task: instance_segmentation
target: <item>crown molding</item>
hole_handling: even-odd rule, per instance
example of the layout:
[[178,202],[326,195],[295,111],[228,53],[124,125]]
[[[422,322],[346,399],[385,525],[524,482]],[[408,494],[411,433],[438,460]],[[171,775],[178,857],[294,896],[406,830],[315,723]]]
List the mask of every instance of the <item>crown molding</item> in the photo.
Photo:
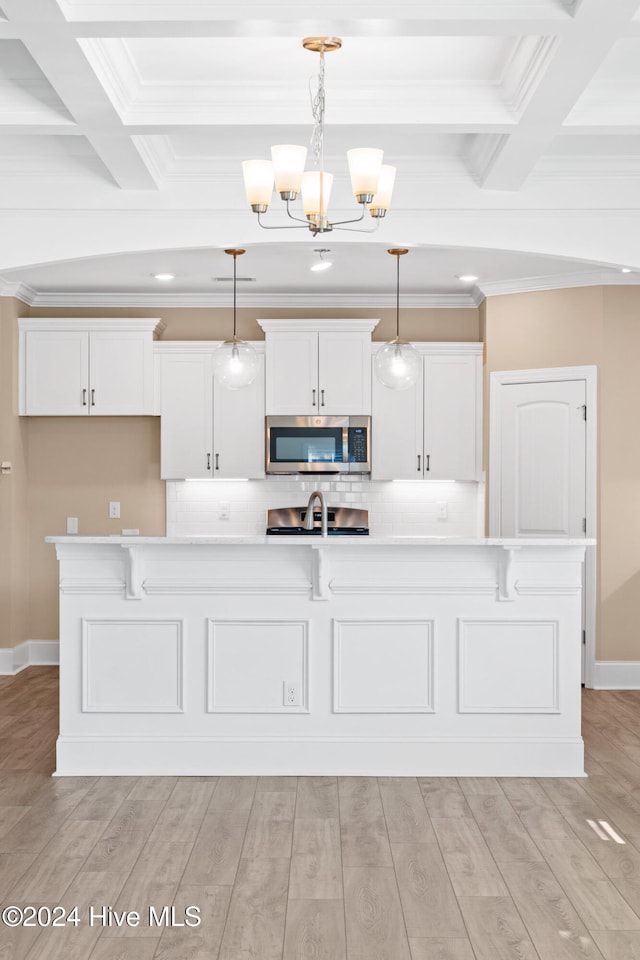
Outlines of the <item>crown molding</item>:
[[[231,304],[229,294],[162,294],[140,293],[135,294],[117,293],[52,293],[31,291],[27,298],[20,289],[25,285],[8,283],[9,293],[0,287],[0,296],[14,296],[31,306],[44,307],[197,307],[230,308]],[[243,294],[239,308],[356,308],[371,307],[377,309],[392,308],[396,306],[396,295],[348,294],[256,294]],[[421,295],[401,295],[402,308],[474,308],[477,304],[472,294],[425,294]]]
[[604,270],[595,270],[588,273],[570,273],[505,281],[488,282],[481,285],[482,293],[485,297],[560,289],[595,286],[640,286],[640,273],[622,274],[615,276]]

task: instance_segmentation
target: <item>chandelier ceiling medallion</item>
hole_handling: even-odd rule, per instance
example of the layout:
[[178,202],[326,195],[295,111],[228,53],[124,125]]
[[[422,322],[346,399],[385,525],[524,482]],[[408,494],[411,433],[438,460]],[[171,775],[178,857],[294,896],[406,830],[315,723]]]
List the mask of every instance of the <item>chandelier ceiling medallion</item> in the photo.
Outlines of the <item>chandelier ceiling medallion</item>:
[[[247,200],[258,217],[258,224],[265,229],[298,229],[304,226],[314,235],[330,232],[335,228],[365,232],[373,231],[349,226],[364,220],[366,207],[375,222],[374,230],[389,209],[396,171],[395,167],[382,164],[383,151],[376,148],[359,148],[348,150],[347,155],[353,193],[362,210],[358,218],[330,222],[327,214],[333,178],[333,174],[324,171],[325,54],[340,49],[343,40],[336,37],[309,37],[302,41],[304,49],[319,53],[320,60],[317,91],[311,98],[311,103],[314,126],[311,142],[315,170],[304,172],[307,153],[307,147],[289,144],[273,146],[271,150],[272,160],[255,159],[243,161],[243,174]],[[266,225],[261,218],[271,203],[274,185],[286,205],[287,217],[296,221],[295,225]],[[296,199],[301,192],[305,220],[291,212],[290,203]]]

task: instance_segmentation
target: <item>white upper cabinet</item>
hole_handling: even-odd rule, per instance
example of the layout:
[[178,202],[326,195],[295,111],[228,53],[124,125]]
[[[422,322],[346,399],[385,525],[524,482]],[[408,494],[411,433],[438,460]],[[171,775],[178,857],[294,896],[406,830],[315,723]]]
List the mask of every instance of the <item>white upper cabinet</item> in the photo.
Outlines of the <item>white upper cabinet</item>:
[[378,321],[374,320],[258,320],[266,335],[266,415],[369,415],[371,411],[371,333]]
[[481,477],[482,403],[482,344],[423,343],[414,345],[424,356],[421,376],[415,386],[406,391],[395,391],[385,387],[373,375],[372,398],[372,480],[411,479],[478,481]]
[[212,479],[263,478],[265,469],[264,389],[264,357],[260,352],[258,373],[251,385],[237,390],[230,390],[214,380],[212,373],[212,354],[215,343],[172,343],[156,344],[160,371],[161,479]]
[[153,413],[154,390],[153,383],[153,333],[160,325],[159,319],[127,319],[43,318],[39,319],[20,319],[20,369],[19,412],[23,415],[49,416],[56,415],[144,415]]

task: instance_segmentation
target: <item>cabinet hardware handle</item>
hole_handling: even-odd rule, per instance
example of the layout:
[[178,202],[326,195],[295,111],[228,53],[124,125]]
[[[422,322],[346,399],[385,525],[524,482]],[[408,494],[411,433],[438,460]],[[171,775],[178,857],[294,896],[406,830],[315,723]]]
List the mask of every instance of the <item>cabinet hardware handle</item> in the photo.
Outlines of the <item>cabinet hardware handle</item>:
[[211,470],[211,454],[209,453],[207,453],[207,470]]
[[417,472],[421,472],[421,456],[419,453],[417,456]]
[[430,471],[430,456],[428,453],[426,456],[426,468],[425,466],[426,471]]
[[324,396],[325,392],[323,388],[320,392],[321,394],[321,406],[324,407],[325,405],[325,400]]
[[91,389],[91,406],[95,406],[95,389]]
[[312,392],[312,406],[316,407],[316,389],[313,389]]
[[83,406],[87,406],[87,390],[85,387],[82,391],[82,404]]
[[219,453],[216,453],[215,456],[215,470],[219,470]]

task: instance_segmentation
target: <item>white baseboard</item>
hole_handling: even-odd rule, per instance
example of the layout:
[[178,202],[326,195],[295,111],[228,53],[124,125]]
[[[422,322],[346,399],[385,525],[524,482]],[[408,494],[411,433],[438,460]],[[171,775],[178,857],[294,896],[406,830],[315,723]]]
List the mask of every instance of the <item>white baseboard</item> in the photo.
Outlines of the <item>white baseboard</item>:
[[596,661],[594,665],[593,678],[593,689],[640,689],[640,660],[632,661]]
[[0,648],[0,675],[14,675],[29,666],[36,665],[59,665],[59,642],[52,640],[27,640],[13,648]]

